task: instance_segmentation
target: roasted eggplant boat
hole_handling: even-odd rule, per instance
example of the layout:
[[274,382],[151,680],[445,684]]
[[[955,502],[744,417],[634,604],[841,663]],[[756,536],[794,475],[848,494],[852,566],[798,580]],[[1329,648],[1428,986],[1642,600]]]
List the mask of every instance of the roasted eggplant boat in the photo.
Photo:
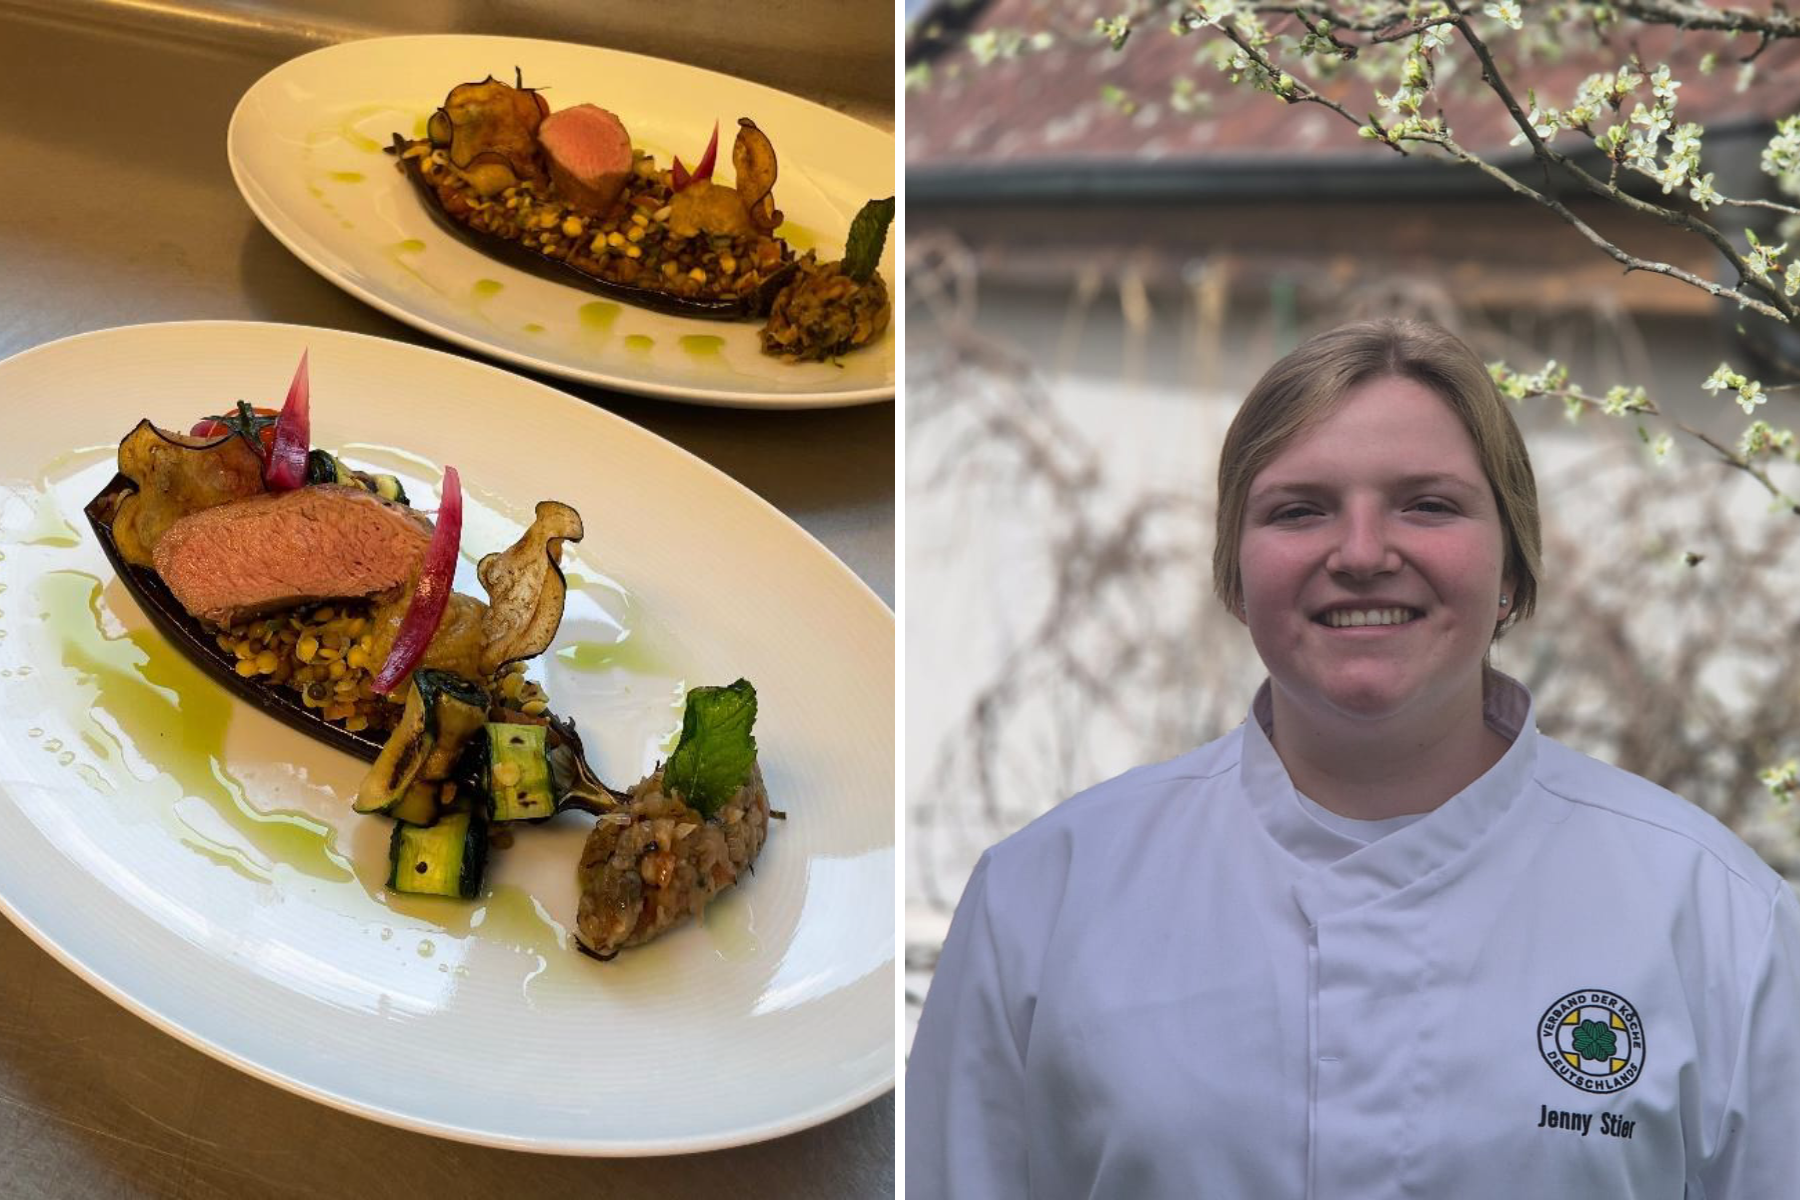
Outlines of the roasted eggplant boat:
[[[397,479],[353,470],[331,454],[311,448],[305,358],[280,414],[240,404],[233,415],[206,418],[185,435],[142,421],[120,443],[118,473],[85,512],[122,581],[166,637],[234,692],[295,727],[372,763],[352,803],[356,811],[392,818],[387,888],[398,893],[478,897],[489,845],[510,842],[509,831],[578,808],[599,818],[580,863],[582,948],[604,959],[676,925],[751,868],[770,815],[751,736],[756,697],[748,682],[691,691],[680,740],[667,763],[627,793],[604,785],[587,761],[573,722],[557,717],[524,664],[550,646],[561,620],[567,588],[560,567],[563,545],[584,536],[579,513],[558,501],[539,502],[532,523],[511,547],[478,560],[485,601],[451,590],[461,533],[461,487],[456,468],[447,468],[435,521],[412,507]],[[616,931],[626,908],[631,928]]]
[[[871,289],[821,281],[827,272],[810,259],[800,260],[776,231],[784,219],[773,198],[778,165],[772,143],[750,118],[741,118],[731,154],[737,182],[728,188],[711,180],[718,150],[718,131],[691,172],[676,158],[666,170],[635,148],[617,115],[589,103],[552,112],[540,91],[489,79],[455,86],[427,124],[427,137],[412,140],[396,133],[390,149],[435,221],[470,245],[521,269],[653,310],[707,319],[743,320],[780,314],[773,342],[765,332],[765,351],[792,360],[841,354],[878,338],[889,322],[884,283],[877,302]],[[853,282],[866,285],[885,240],[885,220],[868,269]]]

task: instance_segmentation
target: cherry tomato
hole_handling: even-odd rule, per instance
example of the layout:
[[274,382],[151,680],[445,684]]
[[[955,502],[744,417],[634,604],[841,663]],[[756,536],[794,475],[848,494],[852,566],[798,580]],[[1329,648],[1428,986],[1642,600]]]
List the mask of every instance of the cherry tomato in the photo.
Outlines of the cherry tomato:
[[[258,417],[272,418],[270,422],[263,425],[257,430],[263,458],[267,458],[274,443],[274,425],[272,419],[278,416],[278,410],[270,407],[256,406],[252,410]],[[233,432],[233,428],[218,417],[207,417],[198,422],[190,429],[190,436],[206,438],[218,437]]]

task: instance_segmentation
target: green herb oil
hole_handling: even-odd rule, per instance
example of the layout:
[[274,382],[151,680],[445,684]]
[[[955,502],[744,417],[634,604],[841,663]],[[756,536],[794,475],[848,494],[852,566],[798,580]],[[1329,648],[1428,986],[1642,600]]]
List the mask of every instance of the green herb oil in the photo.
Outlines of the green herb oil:
[[[163,809],[151,814],[170,824],[183,844],[256,880],[271,879],[267,864],[281,862],[302,873],[323,880],[346,881],[354,877],[348,863],[333,847],[331,829],[305,813],[254,810],[226,763],[224,739],[231,720],[232,697],[152,628],[108,638],[102,581],[83,572],[57,571],[44,574],[37,587],[43,619],[60,645],[62,664],[72,681],[63,713],[80,732],[81,740],[115,782],[133,778],[127,760],[128,748],[155,762],[164,775],[150,786]],[[186,797],[200,800],[263,861],[257,861],[235,846],[217,842],[194,829],[176,810]],[[134,787],[127,792],[139,803],[143,789]],[[103,715],[124,741],[95,717]]]
[[724,345],[724,338],[714,335],[684,335],[679,340],[680,348],[693,359],[700,360],[715,360],[721,358]]
[[594,301],[582,305],[578,311],[579,320],[583,328],[599,334],[609,334],[622,309],[618,303],[603,301]]

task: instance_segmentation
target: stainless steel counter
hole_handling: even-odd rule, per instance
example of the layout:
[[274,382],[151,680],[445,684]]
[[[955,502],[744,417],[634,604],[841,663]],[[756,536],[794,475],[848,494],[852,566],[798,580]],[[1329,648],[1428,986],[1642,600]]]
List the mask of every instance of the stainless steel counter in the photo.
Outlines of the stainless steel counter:
[[[326,325],[463,353],[367,307],[308,270],[261,227],[239,198],[224,160],[225,125],[238,98],[264,72],[293,55],[349,35],[452,30],[556,37],[669,56],[790,90],[885,128],[892,128],[892,7],[818,2],[771,4],[755,26],[719,0],[690,0],[647,6],[597,2],[572,15],[546,3],[316,4],[311,10],[242,4],[0,3],[0,357],[76,332],[147,321],[230,318]],[[208,1058],[118,1007],[0,921],[0,1198],[177,1197],[717,1196],[846,1197],[894,1194],[894,1102],[891,1094],[825,1125],[763,1145],[669,1159],[571,1160],[457,1144],[391,1128],[292,1095]],[[891,605],[894,587],[894,405],[798,412],[732,411],[651,401],[545,379],[685,447],[759,493],[827,545]]]

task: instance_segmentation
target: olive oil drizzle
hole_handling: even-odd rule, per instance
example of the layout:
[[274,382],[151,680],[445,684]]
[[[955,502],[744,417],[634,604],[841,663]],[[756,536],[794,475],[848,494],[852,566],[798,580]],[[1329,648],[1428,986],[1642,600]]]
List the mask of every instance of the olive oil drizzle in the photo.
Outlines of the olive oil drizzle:
[[[43,619],[58,637],[62,664],[74,682],[70,717],[116,791],[133,774],[128,761],[136,754],[152,757],[163,776],[153,790],[169,799],[163,816],[184,845],[257,881],[271,881],[273,863],[321,880],[340,882],[355,878],[349,863],[334,847],[331,828],[301,812],[256,810],[248,801],[244,787],[225,765],[224,740],[232,718],[230,697],[152,629],[129,630],[112,637],[105,632],[110,620],[100,579],[80,571],[48,571],[37,587]],[[181,802],[190,798],[202,801],[254,854],[206,835],[180,814]]]

